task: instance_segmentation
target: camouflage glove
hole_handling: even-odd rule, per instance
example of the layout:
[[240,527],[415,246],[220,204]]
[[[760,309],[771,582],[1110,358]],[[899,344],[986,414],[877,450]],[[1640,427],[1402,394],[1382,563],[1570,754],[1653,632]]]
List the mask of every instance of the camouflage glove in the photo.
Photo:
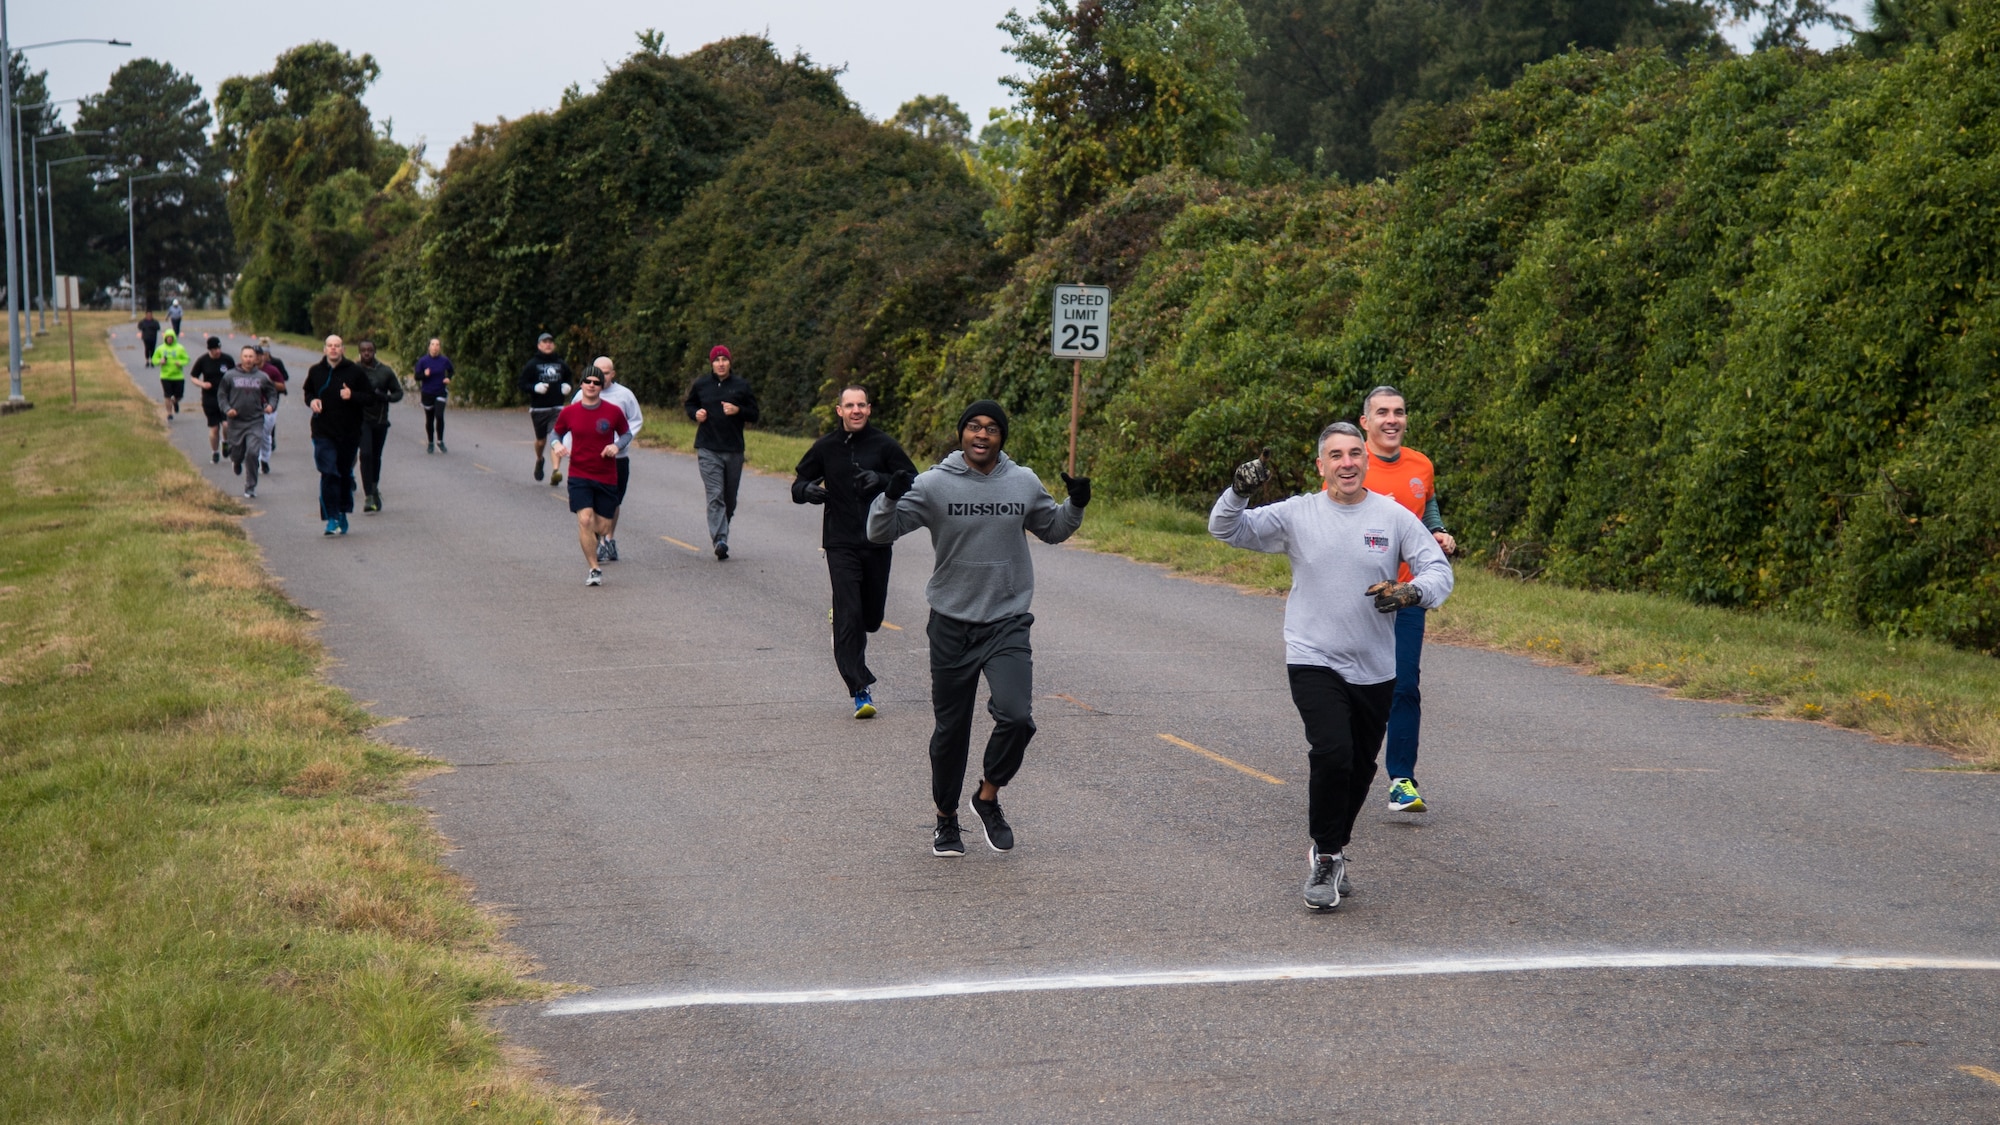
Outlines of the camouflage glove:
[[1373,595],[1375,608],[1381,613],[1389,613],[1420,604],[1422,593],[1414,584],[1388,581],[1383,581],[1372,585],[1363,592],[1368,595]]
[[1231,488],[1241,497],[1247,499],[1272,477],[1268,462],[1270,452],[1267,448],[1261,451],[1259,458],[1239,465],[1234,471]]

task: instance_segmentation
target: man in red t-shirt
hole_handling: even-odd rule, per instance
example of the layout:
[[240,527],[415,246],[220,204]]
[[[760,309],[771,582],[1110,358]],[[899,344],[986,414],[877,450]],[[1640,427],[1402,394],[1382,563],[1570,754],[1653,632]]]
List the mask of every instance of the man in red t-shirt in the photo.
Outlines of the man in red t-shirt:
[[[1443,525],[1435,494],[1435,476],[1432,462],[1422,453],[1402,446],[1407,426],[1406,398],[1393,387],[1377,386],[1365,397],[1359,423],[1365,434],[1369,463],[1364,487],[1400,503],[1425,525],[1447,557],[1455,553],[1455,541]],[[1419,605],[1398,610],[1395,628],[1397,673],[1386,735],[1385,767],[1390,779],[1389,806],[1392,811],[1422,812],[1427,808],[1414,780],[1421,712],[1420,665],[1426,610]],[[1410,570],[1404,565],[1399,581],[1410,582]]]
[[603,375],[592,368],[581,379],[581,401],[563,406],[552,427],[558,473],[564,456],[571,458],[568,482],[571,511],[577,514],[579,542],[589,567],[586,585],[601,586],[602,572],[596,565],[598,540],[608,533],[619,506],[617,458],[632,438],[623,410],[602,400]]

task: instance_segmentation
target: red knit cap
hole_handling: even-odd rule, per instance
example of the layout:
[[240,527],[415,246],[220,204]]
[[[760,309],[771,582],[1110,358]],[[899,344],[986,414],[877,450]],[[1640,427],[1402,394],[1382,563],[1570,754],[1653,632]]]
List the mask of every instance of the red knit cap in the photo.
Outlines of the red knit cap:
[[733,360],[729,349],[723,345],[719,344],[712,347],[709,357],[711,361],[718,357],[723,358],[730,358]]

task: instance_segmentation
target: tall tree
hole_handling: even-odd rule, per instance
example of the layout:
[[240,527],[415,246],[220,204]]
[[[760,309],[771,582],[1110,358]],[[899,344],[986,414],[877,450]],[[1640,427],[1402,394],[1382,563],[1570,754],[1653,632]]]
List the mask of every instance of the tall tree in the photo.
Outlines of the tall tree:
[[1413,108],[1444,103],[1482,88],[1505,88],[1527,66],[1572,48],[1661,46],[1676,54],[1725,52],[1715,29],[1716,7],[1689,0],[1243,0],[1247,19],[1263,48],[1247,67],[1246,94],[1252,132],[1271,135],[1278,154],[1320,174],[1336,174],[1353,181],[1372,179],[1399,166],[1394,145],[1402,119]]
[[91,148],[111,157],[96,170],[97,191],[124,214],[127,176],[158,175],[132,185],[132,221],[93,237],[93,245],[102,251],[124,257],[128,249],[127,226],[137,234],[134,292],[141,302],[159,302],[163,280],[179,281],[201,299],[224,292],[233,260],[220,168],[209,142],[210,114],[199,83],[164,62],[140,57],[119,68],[102,94],[83,99],[77,120],[81,130],[101,130],[105,135],[91,139]]
[[[369,287],[361,272],[372,248],[415,220],[415,166],[418,155],[376,130],[361,97],[381,71],[371,55],[352,56],[330,42],[312,42],[286,51],[267,74],[226,79],[216,97],[221,126],[216,145],[232,169],[228,208],[245,261],[237,292],[237,305],[252,322],[292,331],[371,331],[370,327],[341,322],[354,311],[355,291]],[[385,230],[384,214],[395,217]]]
[[1002,244],[1023,253],[1115,190],[1171,165],[1224,172],[1239,153],[1245,119],[1238,79],[1239,61],[1250,53],[1254,43],[1237,0],[1076,0],[1044,0],[1031,18],[1012,12],[998,25],[1014,39],[1007,52],[1029,69],[1026,77],[1002,79],[1019,97],[1018,113],[1026,120],[1025,158],[1013,199],[1011,227]]

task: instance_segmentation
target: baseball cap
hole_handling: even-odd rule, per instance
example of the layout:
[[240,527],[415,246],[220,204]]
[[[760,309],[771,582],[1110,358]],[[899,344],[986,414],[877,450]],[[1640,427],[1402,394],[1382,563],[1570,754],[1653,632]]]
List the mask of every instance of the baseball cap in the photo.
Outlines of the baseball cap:
[[547,332],[543,332],[539,336],[536,343],[545,342],[553,342],[554,338],[552,334]]

